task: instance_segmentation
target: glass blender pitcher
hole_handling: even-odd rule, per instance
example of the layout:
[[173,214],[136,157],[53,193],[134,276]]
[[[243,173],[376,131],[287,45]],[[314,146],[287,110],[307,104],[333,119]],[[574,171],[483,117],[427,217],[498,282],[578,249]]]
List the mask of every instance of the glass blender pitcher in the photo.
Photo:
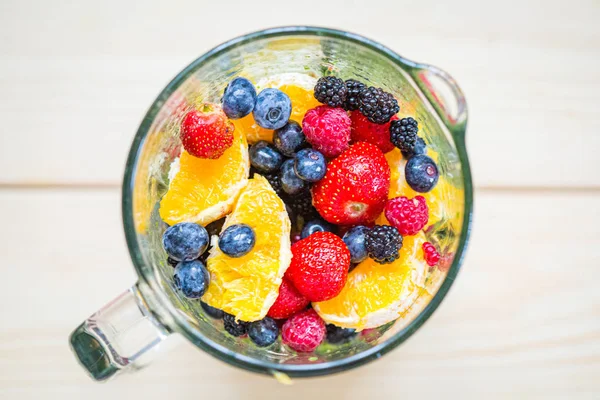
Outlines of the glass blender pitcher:
[[[127,161],[122,190],[122,213],[128,248],[139,280],[127,291],[87,319],[70,336],[70,345],[81,365],[94,380],[103,381],[122,371],[133,371],[148,363],[162,342],[175,334],[181,335],[202,350],[230,364],[252,371],[272,375],[282,380],[292,377],[306,377],[329,374],[353,368],[380,357],[406,340],[428,319],[444,298],[458,274],[468,240],[473,204],[471,174],[465,146],[467,111],[464,96],[452,78],[437,68],[407,60],[378,43],[348,32],[316,27],[283,27],[256,32],[234,39],[211,50],[193,62],[173,79],[152,104],[135,135]],[[157,205],[167,189],[170,164],[177,156],[181,144],[175,130],[190,104],[199,101],[218,102],[226,85],[232,78],[241,75],[256,82],[273,76],[304,75],[317,78],[329,72],[343,79],[353,78],[392,93],[399,101],[402,112],[419,120],[420,132],[431,150],[436,153],[441,182],[445,182],[444,189],[439,191],[447,213],[426,233],[443,255],[441,262],[427,272],[425,288],[410,307],[395,321],[380,327],[361,332],[355,339],[335,346],[322,345],[311,353],[297,353],[278,342],[267,349],[256,347],[246,339],[232,337],[223,330],[222,324],[205,315],[198,300],[185,298],[172,284],[172,271],[161,243],[165,225],[158,216]]]

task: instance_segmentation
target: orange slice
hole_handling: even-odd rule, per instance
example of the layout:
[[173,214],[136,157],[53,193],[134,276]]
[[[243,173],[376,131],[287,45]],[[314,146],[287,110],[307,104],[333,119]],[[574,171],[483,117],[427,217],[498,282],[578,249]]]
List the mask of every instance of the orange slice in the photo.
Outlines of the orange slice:
[[171,168],[169,189],[160,202],[160,216],[167,224],[172,225],[183,221],[194,222],[205,225],[221,218],[230,212],[237,197],[241,190],[248,183],[249,167],[248,147],[246,139],[242,132],[235,129],[233,145],[219,158],[214,160],[197,158],[184,151],[178,161],[173,164]]
[[213,247],[207,262],[208,269],[211,275],[211,282],[203,298],[206,303],[233,315],[240,321],[255,321],[264,318],[277,297],[282,278],[291,261],[290,234],[291,225],[284,203],[277,195],[265,178],[257,174],[248,183],[240,195],[232,213],[227,218],[223,230],[230,225],[244,223],[253,228],[256,238],[254,248],[247,254],[238,258],[232,258],[221,252],[216,242],[218,238],[213,236]]
[[379,264],[369,258],[361,263],[349,273],[346,285],[340,294],[334,298],[323,302],[313,303],[313,307],[324,321],[346,328],[351,328],[359,330],[378,327],[395,320],[408,310],[423,291],[425,283],[428,266],[424,260],[421,246],[426,240],[423,233],[413,236],[405,237],[403,246],[400,252],[400,258],[391,264]]

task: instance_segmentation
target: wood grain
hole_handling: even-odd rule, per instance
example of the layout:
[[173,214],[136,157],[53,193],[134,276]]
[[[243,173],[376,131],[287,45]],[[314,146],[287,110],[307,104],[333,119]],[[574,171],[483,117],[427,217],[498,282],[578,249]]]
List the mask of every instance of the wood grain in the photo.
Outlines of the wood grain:
[[1,232],[4,278],[0,298],[2,322],[0,326],[0,399],[35,399],[49,395],[64,399],[120,397],[132,395],[143,399],[208,397],[217,399],[244,398],[256,399],[355,398],[418,396],[422,398],[597,398],[600,394],[600,295],[595,277],[600,256],[592,250],[600,241],[600,217],[589,211],[599,204],[600,195],[592,193],[564,194],[478,192],[472,240],[464,267],[446,300],[427,324],[400,348],[368,366],[328,378],[298,381],[291,387],[283,387],[275,381],[226,366],[183,342],[138,374],[123,376],[105,385],[93,384],[82,372],[67,349],[67,334],[84,318],[133,283],[135,278],[125,247],[120,220],[120,198],[117,190],[38,190],[0,191],[0,208],[5,227]]
[[237,35],[275,25],[305,24],[337,27],[370,36],[410,58],[444,68],[456,78],[466,94],[470,110],[468,142],[477,184],[482,187],[600,187],[596,153],[600,148],[600,120],[596,117],[600,99],[600,3],[592,0],[577,1],[566,6],[560,1],[504,1],[491,4],[465,0],[446,3],[427,1],[405,3],[389,0],[368,4],[356,1],[305,2],[292,12],[284,11],[280,1],[173,2],[125,2],[116,0],[101,2],[51,2],[6,0],[0,4],[0,115],[2,130],[0,138],[0,184],[90,184],[117,185],[121,179],[126,153],[140,120],[158,92],[184,66],[210,48]]

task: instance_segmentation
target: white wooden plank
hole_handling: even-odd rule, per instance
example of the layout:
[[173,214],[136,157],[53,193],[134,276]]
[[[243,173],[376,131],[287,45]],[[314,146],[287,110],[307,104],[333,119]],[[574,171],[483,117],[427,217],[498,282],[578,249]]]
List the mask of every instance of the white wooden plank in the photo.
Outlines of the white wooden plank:
[[595,152],[600,148],[600,122],[596,116],[600,95],[600,33],[597,28],[600,4],[592,0],[574,2],[567,7],[560,1],[503,2],[491,4],[465,0],[444,4],[426,1],[403,3],[389,0],[368,6],[356,1],[305,2],[295,10],[282,13],[281,2],[264,0],[217,2],[145,2],[143,7],[134,2],[47,2],[10,0],[0,3],[0,122],[0,183],[76,184],[81,183],[118,184],[129,144],[140,120],[157,93],[188,62],[216,44],[240,34],[273,25],[308,24],[338,27],[373,37],[409,58],[437,65],[449,71],[464,88],[471,112],[468,140],[477,185],[484,187],[513,186],[600,186]]
[[5,228],[0,231],[3,254],[2,273],[4,278],[0,298],[0,399],[37,399],[50,396],[63,399],[95,399],[134,396],[147,399],[172,398],[182,399],[221,398],[277,399],[402,397],[435,398],[597,398],[600,394],[600,297],[596,276],[600,258],[594,250],[600,241],[600,219],[592,210],[600,200],[598,193],[501,193],[489,190],[478,194],[472,240],[465,265],[447,299],[425,326],[400,348],[368,366],[336,376],[296,382],[295,386],[284,387],[274,381],[226,366],[184,343],[136,375],[124,376],[105,385],[94,384],[85,377],[68,351],[67,336],[75,325],[134,281],[120,226],[120,199],[117,190],[0,191],[0,207]]

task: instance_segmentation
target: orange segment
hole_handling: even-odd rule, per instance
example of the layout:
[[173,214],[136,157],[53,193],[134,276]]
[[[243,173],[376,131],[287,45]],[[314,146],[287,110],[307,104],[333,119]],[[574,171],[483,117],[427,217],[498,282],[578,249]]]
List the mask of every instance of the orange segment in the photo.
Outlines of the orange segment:
[[323,302],[313,303],[313,307],[326,322],[335,324],[342,327],[351,328],[359,330],[377,327],[395,320],[408,310],[422,292],[425,283],[428,267],[423,258],[421,246],[426,240],[422,232],[417,235],[404,238],[404,243],[400,253],[400,258],[393,263],[384,265],[376,263],[370,258],[359,264],[354,270],[349,273],[346,285],[342,291],[337,297]]
[[258,125],[255,121],[251,113],[245,117],[233,121],[237,131],[238,130],[244,134],[249,144],[253,144],[259,141],[264,140],[269,142],[273,142],[273,135],[274,131],[263,128]]
[[248,183],[249,163],[247,143],[246,139],[242,132],[236,129],[234,133],[234,141],[232,146],[219,158],[215,160],[197,158],[184,151],[179,160],[179,170],[171,173],[172,178],[167,192],[160,202],[160,216],[167,224],[172,225],[183,221],[194,222],[204,225],[223,217],[230,212],[234,202],[241,189]]
[[211,274],[211,282],[203,298],[205,302],[235,316],[238,320],[255,321],[264,318],[277,297],[282,277],[291,262],[290,235],[291,224],[283,202],[277,195],[266,179],[259,175],[255,175],[241,193],[232,213],[228,216],[223,229],[231,225],[243,223],[253,227],[256,238],[255,246],[249,253],[239,258],[232,258],[222,253],[216,244],[217,236],[213,237],[214,245],[207,261],[208,269]]

